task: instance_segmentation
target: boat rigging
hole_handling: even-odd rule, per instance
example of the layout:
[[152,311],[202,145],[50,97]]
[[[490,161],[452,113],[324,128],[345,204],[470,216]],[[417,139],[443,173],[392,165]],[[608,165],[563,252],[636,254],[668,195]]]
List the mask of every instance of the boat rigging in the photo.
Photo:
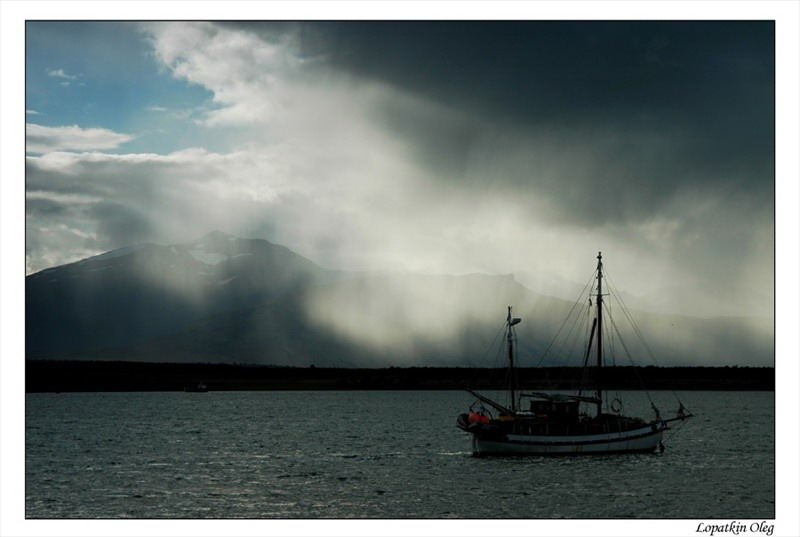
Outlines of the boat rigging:
[[[481,404],[472,406],[469,412],[460,414],[457,419],[457,427],[471,434],[472,450],[474,455],[552,455],[630,453],[652,452],[659,448],[663,451],[662,436],[672,422],[683,422],[692,417],[681,401],[674,417],[662,418],[661,413],[647,394],[655,415],[652,420],[622,415],[623,403],[619,397],[604,398],[605,387],[602,372],[606,356],[603,341],[605,298],[603,286],[604,272],[602,253],[597,253],[596,292],[590,295],[589,306],[594,307],[595,315],[591,325],[582,366],[584,377],[588,379],[589,361],[594,345],[595,363],[592,387],[581,386],[577,394],[549,393],[542,391],[520,393],[514,369],[519,360],[515,352],[517,340],[514,328],[522,320],[512,316],[512,306],[508,307],[505,327],[508,364],[508,389],[511,403],[506,406],[472,390],[468,390]],[[623,310],[641,338],[641,333],[623,306]],[[522,410],[522,398],[529,400],[529,409]],[[587,411],[581,412],[581,405],[594,409],[593,415]],[[609,318],[614,329],[619,334],[613,318]],[[605,403],[610,412],[603,412]],[[644,343],[648,353],[652,356],[649,347]],[[487,409],[483,405],[491,407],[495,413]]]

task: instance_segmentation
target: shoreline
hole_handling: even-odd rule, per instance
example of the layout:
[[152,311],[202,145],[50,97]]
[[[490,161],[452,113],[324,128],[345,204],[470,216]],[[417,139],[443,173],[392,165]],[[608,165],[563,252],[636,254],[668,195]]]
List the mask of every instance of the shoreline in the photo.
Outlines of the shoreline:
[[[61,360],[26,360],[25,380],[27,393],[78,392],[169,391],[180,391],[203,382],[209,391],[410,390],[500,389],[505,379],[506,369],[455,367],[406,367],[360,368],[297,367],[239,364],[136,362]],[[644,386],[648,391],[669,390],[740,391],[774,391],[775,371],[773,367],[659,367],[607,366],[601,371],[604,389],[641,390]],[[537,368],[517,368],[519,390],[560,390],[573,388],[579,379],[580,367],[541,367]]]

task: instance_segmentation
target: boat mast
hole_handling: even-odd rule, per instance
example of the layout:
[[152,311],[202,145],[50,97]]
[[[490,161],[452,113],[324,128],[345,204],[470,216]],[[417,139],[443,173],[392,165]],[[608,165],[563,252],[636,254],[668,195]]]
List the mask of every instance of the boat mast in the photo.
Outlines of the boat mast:
[[513,334],[512,327],[514,323],[511,314],[512,307],[508,305],[507,327],[508,326],[507,337],[509,364],[509,385],[511,397],[511,407],[512,413],[516,414],[517,409],[516,406],[516,393],[515,378],[513,356]]
[[597,394],[597,415],[600,416],[602,409],[602,345],[602,305],[603,301],[602,296],[602,253],[598,252],[597,278],[598,284],[596,301],[597,311],[597,315],[596,319],[597,323],[597,376],[596,380]]

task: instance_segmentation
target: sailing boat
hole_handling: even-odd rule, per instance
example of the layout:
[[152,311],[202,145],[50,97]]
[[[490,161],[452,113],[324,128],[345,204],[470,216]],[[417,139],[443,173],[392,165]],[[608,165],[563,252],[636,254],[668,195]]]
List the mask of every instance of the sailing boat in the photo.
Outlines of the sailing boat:
[[[592,387],[580,389],[577,394],[561,394],[540,392],[520,393],[516,385],[514,371],[515,364],[516,336],[514,328],[522,319],[512,317],[512,309],[509,305],[505,324],[509,379],[510,405],[506,406],[468,389],[477,399],[468,412],[460,414],[457,419],[457,427],[471,434],[473,455],[559,455],[645,453],[663,450],[662,436],[672,422],[683,422],[692,416],[679,401],[679,408],[674,417],[662,418],[658,409],[650,399],[655,418],[648,421],[642,418],[625,416],[621,413],[622,404],[619,398],[605,399],[601,371],[605,356],[603,345],[604,297],[602,252],[597,254],[595,314],[591,327],[583,367],[590,370],[589,361],[594,351],[597,368]],[[522,410],[523,397],[529,401],[528,410]]]

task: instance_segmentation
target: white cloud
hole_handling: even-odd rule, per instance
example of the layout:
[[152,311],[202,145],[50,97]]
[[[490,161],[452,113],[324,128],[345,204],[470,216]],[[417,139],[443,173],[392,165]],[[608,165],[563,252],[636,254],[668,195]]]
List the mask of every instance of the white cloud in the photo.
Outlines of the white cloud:
[[268,43],[246,32],[224,29],[209,23],[191,23],[176,25],[172,23],[153,23],[145,26],[152,37],[156,58],[171,70],[174,77],[203,86],[213,92],[214,109],[208,111],[202,123],[209,126],[254,124],[271,121],[282,112],[284,101],[290,97],[290,85],[287,81],[299,61],[285,40],[277,43]]
[[211,229],[246,229],[247,222],[259,220],[259,215],[276,202],[281,193],[290,195],[294,186],[276,180],[270,182],[271,168],[269,157],[254,152],[212,153],[195,148],[164,155],[54,152],[26,158],[27,240],[28,270],[32,271],[72,261],[118,247],[144,241],[165,242],[193,239]]
[[48,70],[47,73],[50,77],[53,77],[67,80],[68,81],[76,81],[79,77],[79,75],[72,75],[65,73],[63,69],[58,69],[56,70]]
[[77,125],[67,126],[51,127],[28,123],[26,123],[26,152],[37,153],[45,153],[69,149],[74,150],[96,150],[113,149],[124,143],[134,139],[132,135],[117,133],[107,129],[99,128],[83,128]]
[[27,109],[26,110],[26,115],[41,115],[41,113],[35,110]]
[[146,111],[159,114],[166,118],[181,121],[189,120],[194,116],[200,113],[204,113],[207,111],[206,107],[200,107],[184,109],[175,109],[157,105],[151,105],[146,107]]

